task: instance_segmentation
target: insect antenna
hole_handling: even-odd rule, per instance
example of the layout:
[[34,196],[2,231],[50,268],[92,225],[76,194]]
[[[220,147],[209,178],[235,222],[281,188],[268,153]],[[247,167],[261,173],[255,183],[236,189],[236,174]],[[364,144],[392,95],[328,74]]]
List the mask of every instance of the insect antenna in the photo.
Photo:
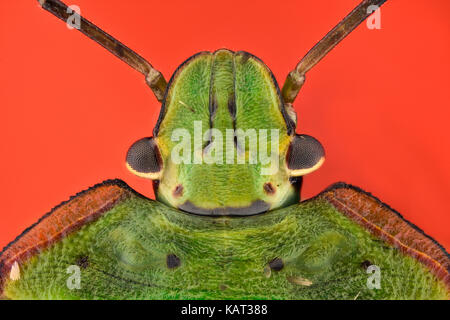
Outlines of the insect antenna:
[[292,104],[295,99],[305,80],[305,74],[321,60],[330,51],[342,40],[349,34],[373,12],[372,8],[380,7],[387,0],[364,0],[340,22],[319,41],[300,61],[297,65],[296,68],[289,73],[282,88],[282,95],[285,103]]
[[[151,65],[148,61],[113,37],[105,32],[83,17],[79,16],[79,24],[74,26],[78,30],[102,46],[110,52],[136,70],[142,73],[146,77],[146,82],[155,95],[159,102],[162,102],[167,83],[162,74]],[[58,0],[38,0],[39,4],[46,10],[67,23],[76,14],[62,2]]]

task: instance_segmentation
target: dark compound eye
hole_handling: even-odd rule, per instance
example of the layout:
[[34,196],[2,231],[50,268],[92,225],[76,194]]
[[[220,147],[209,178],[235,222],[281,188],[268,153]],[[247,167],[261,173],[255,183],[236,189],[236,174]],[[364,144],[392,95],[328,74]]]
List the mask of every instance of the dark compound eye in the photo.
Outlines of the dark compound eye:
[[293,139],[287,153],[287,166],[291,171],[291,176],[299,176],[304,175],[313,171],[320,167],[324,160],[325,152],[323,147],[318,140],[310,136],[306,135],[296,135]]
[[126,159],[127,164],[131,171],[136,174],[142,176],[147,176],[150,178],[155,178],[153,174],[160,172],[161,168],[159,151],[153,138],[144,138],[137,141],[129,148]]

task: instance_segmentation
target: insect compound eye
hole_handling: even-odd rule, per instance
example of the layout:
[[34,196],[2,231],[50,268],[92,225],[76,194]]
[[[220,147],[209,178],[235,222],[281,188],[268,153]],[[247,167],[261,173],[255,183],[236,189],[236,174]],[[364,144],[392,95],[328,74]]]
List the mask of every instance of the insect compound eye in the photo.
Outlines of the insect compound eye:
[[319,141],[312,137],[307,135],[295,135],[289,147],[286,159],[287,159],[287,166],[290,171],[290,176],[301,176],[314,171],[322,165],[325,159],[325,152],[323,147]]
[[127,153],[126,160],[126,164],[128,169],[133,173],[139,176],[152,179],[158,179],[162,168],[161,164],[161,160],[158,148],[154,139],[150,137],[146,137],[139,140],[134,143],[129,149]]

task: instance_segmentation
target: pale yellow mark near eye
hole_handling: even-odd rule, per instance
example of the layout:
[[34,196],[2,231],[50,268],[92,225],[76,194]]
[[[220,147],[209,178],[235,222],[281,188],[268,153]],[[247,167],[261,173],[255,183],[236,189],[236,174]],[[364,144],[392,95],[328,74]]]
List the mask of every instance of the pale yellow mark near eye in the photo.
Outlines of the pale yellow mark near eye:
[[322,157],[313,167],[295,170],[291,170],[290,173],[291,176],[296,176],[294,177],[301,176],[302,176],[310,173],[320,168],[324,162],[325,161],[325,157]]
[[10,278],[12,281],[16,281],[20,279],[21,275],[20,274],[20,269],[19,265],[17,261],[15,261],[11,268],[10,274]]
[[185,103],[183,101],[179,100],[179,103],[184,106],[188,108],[188,109],[194,113],[195,113],[195,112],[194,108],[191,107]]
[[134,174],[140,177],[149,179],[154,180],[159,180],[161,177],[161,171],[156,172],[142,173],[135,170],[127,163],[126,162],[126,166],[129,171]]
[[309,286],[313,284],[311,281],[305,278],[292,276],[287,278],[289,282],[291,282],[293,284],[305,286]]

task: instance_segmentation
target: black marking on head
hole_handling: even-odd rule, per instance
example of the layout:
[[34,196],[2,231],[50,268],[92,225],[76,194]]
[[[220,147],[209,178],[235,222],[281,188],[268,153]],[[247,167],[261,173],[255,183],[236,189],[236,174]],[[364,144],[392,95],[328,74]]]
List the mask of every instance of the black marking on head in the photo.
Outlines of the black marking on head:
[[249,53],[245,51],[240,51],[236,53],[238,54],[236,55],[240,55],[242,58],[240,63],[243,64],[245,64],[249,59],[249,58],[253,56]]
[[276,188],[269,182],[263,185],[264,190],[266,194],[272,195],[276,192]]
[[213,126],[214,119],[218,108],[217,96],[214,94],[212,94],[209,105],[209,111],[210,115],[209,116],[210,124],[210,128],[214,127]]
[[233,125],[236,118],[236,107],[235,94],[230,94],[229,98],[228,99],[228,110],[233,120]]
[[286,159],[288,168],[292,170],[306,169],[314,167],[324,156],[325,152],[322,146],[319,141],[312,137],[307,135],[295,135],[289,147]]
[[181,261],[179,257],[178,257],[174,254],[168,254],[166,258],[166,264],[169,269],[172,269],[180,266],[181,265]]
[[285,122],[286,122],[287,132],[288,135],[291,135],[295,133],[296,125],[296,124],[294,121],[287,112],[284,106],[284,102],[283,102],[281,97],[280,97],[282,105],[281,109],[283,110],[282,112]]
[[262,200],[258,200],[253,202],[250,206],[244,207],[221,207],[213,209],[209,209],[198,207],[189,201],[187,201],[179,206],[179,209],[186,212],[200,215],[217,216],[246,216],[253,215],[265,212],[270,209],[270,205]]
[[[238,149],[238,144],[236,132],[236,90],[233,90],[233,93],[229,95],[228,102],[228,110],[230,114],[232,119],[233,135],[234,148]],[[233,81],[235,87],[236,78],[234,68],[235,68],[234,63],[234,58],[233,61],[233,76],[234,78]]]
[[127,164],[134,170],[140,173],[153,173],[161,171],[160,161],[160,157],[158,149],[153,139],[154,138],[144,138],[137,141],[129,148],[126,159]]
[[[287,113],[278,83],[275,77],[272,72],[262,60],[254,55],[248,52],[242,51],[236,52],[226,49],[230,52],[243,57],[241,63],[246,63],[249,58],[251,57],[257,60],[263,64],[267,69],[270,75],[275,86],[280,103],[280,112],[281,112],[286,124],[287,134],[290,135],[295,134],[296,124]],[[207,54],[208,55],[212,53],[207,51],[202,51],[190,57],[180,64],[172,75],[167,85],[162,104],[160,113],[156,124],[153,130],[153,136],[156,137],[158,136],[160,126],[164,118],[167,111],[167,99],[171,86],[175,80],[179,72],[185,66],[192,60],[198,57],[198,56]]]
[[[298,177],[293,176],[291,177],[289,177],[289,182],[290,182],[292,186],[296,191],[300,198],[301,192],[303,180],[303,177],[301,176],[296,176]],[[300,200],[302,199],[298,199]]]
[[175,197],[179,197],[183,195],[183,186],[180,184],[176,186],[173,192],[173,196]]
[[[211,65],[210,75],[209,94],[209,100],[208,104],[209,112],[209,127],[213,129],[213,124],[215,115],[218,108],[217,96],[216,96],[214,88],[215,73],[214,72],[216,55],[214,53],[213,55]],[[211,135],[209,138],[210,142],[211,140]]]
[[157,193],[159,188],[160,182],[160,180],[152,180],[152,184],[154,191],[155,195]]
[[288,131],[288,135],[290,135],[290,133],[294,133],[295,131],[297,120],[297,115],[295,109],[292,104],[293,103],[284,103],[283,105],[283,109],[284,111],[283,116],[285,117],[285,121],[287,125]]
[[302,176],[291,176],[293,177],[289,177],[289,181],[291,184],[292,185],[299,185],[301,186],[303,178]]
[[277,257],[269,262],[269,267],[270,265],[271,270],[276,271],[281,271],[283,269],[284,265],[284,263],[282,259]]
[[372,263],[368,260],[364,260],[366,261],[363,261],[360,265],[362,268],[366,270],[366,269],[372,265]]
[[90,262],[89,261],[89,257],[87,256],[81,256],[77,259],[76,264],[76,265],[83,269],[85,269],[89,266]]
[[[209,125],[210,129],[212,129],[215,116],[216,113],[218,108],[218,104],[216,95],[212,93],[212,85],[213,87],[212,80],[210,85],[209,106]],[[212,130],[209,131],[209,136],[202,146],[203,153],[207,153],[209,148],[207,148],[211,145],[212,141]],[[213,77],[213,75],[211,75],[211,80]]]
[[[209,128],[212,129],[213,127],[214,118],[218,107],[217,96],[215,95],[214,88],[214,77],[215,79],[214,69],[215,61],[216,57],[214,53],[213,55],[211,65],[210,75],[209,94],[208,108],[209,112]],[[207,148],[211,145],[212,141],[212,130],[210,130],[209,133],[209,137],[208,137],[206,142],[204,143],[202,147],[203,153],[207,153],[209,148]]]
[[235,148],[238,149],[239,149],[238,142],[238,140],[236,134],[234,134],[233,140]]
[[211,138],[205,142],[202,147],[203,153],[203,154],[207,154],[208,153],[210,148],[211,148],[212,139]]
[[236,85],[236,60],[233,52],[232,66],[233,76],[233,90],[232,92],[228,98],[228,102],[227,104],[229,113],[230,113],[232,120],[233,138],[234,144],[234,146],[237,150],[238,144],[237,145],[236,126],[236,113],[237,115],[236,96],[237,92]]

